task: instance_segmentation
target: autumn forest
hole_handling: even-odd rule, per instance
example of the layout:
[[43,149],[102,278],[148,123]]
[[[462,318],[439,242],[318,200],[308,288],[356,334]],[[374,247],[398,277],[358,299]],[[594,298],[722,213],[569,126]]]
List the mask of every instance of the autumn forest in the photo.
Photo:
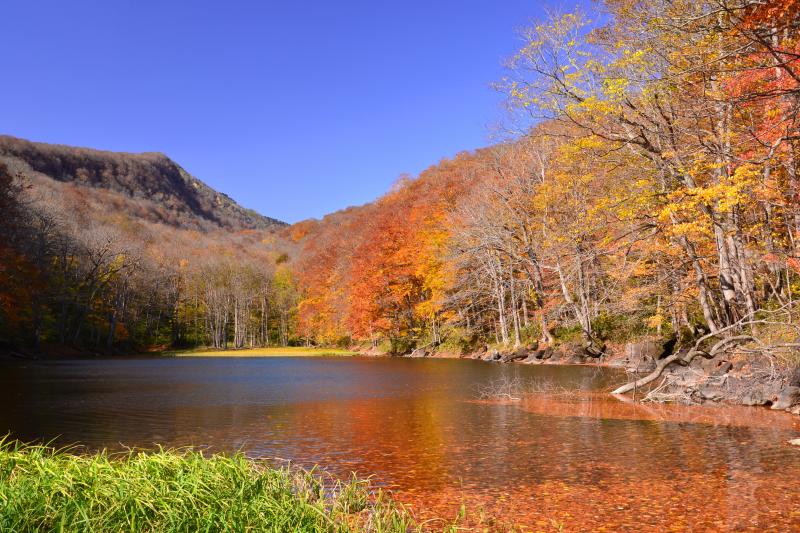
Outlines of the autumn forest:
[[463,353],[487,344],[507,347],[575,340],[600,354],[608,341],[655,335],[686,342],[706,333],[739,332],[763,310],[786,310],[757,341],[775,346],[792,342],[790,323],[799,286],[798,111],[800,107],[800,51],[797,40],[799,6],[794,2],[607,2],[607,19],[595,20],[581,12],[556,15],[522,32],[523,43],[495,88],[508,96],[508,140],[443,161],[414,178],[401,178],[389,193],[372,203],[287,227],[249,212],[210,216],[216,205],[191,213],[191,197],[169,202],[162,191],[147,191],[147,183],[120,185],[119,172],[136,172],[136,156],[78,155],[69,170],[48,168],[47,158],[63,161],[52,148],[21,148],[23,141],[3,142],[1,331],[7,345],[36,350],[55,345],[115,350],[206,345],[223,348],[296,344],[359,346],[404,354],[418,348]]

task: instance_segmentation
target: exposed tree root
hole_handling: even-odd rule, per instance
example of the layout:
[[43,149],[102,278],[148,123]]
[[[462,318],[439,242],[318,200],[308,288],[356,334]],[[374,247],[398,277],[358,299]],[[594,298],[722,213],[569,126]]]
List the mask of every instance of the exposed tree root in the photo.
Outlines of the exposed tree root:
[[[687,366],[698,356],[708,359],[712,359],[719,354],[746,343],[756,344],[758,353],[767,356],[771,363],[777,352],[781,350],[796,350],[800,347],[799,343],[772,344],[766,343],[756,337],[756,326],[761,325],[779,324],[797,331],[797,324],[792,324],[791,317],[785,322],[776,322],[768,317],[783,313],[788,313],[793,304],[789,303],[776,310],[762,310],[758,312],[767,317],[755,320],[752,314],[744,317],[735,323],[707,334],[697,339],[690,349],[678,352],[658,361],[654,370],[648,375],[612,390],[612,394],[621,395],[645,386],[657,380],[672,363],[683,366]],[[708,350],[701,348],[705,343],[714,337],[720,339]],[[742,334],[727,336],[733,333],[743,331],[748,328],[751,334]]]

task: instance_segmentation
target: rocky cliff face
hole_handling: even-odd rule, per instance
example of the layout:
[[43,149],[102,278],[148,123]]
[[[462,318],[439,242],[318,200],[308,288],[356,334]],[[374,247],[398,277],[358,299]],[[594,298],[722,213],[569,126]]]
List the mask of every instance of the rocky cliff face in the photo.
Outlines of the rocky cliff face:
[[[172,160],[160,153],[122,153],[32,142],[8,136],[0,136],[0,159],[14,172],[21,173],[34,181],[46,179],[73,184],[87,189],[89,195],[94,188],[109,191],[128,199],[122,203],[158,222],[191,229],[266,229],[285,226],[283,222],[259,214],[238,204],[228,196],[213,189],[189,174]],[[159,208],[138,209],[134,207],[137,203],[154,204]]]

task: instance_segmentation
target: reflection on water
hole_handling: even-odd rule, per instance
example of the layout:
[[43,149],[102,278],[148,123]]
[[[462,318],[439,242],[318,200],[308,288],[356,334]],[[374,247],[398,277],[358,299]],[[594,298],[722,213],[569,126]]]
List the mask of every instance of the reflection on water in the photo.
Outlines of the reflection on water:
[[[370,475],[422,514],[453,514],[463,502],[487,512],[481,524],[497,530],[512,522],[546,530],[561,522],[568,531],[606,527],[610,530],[752,530],[800,528],[800,451],[785,445],[800,429],[792,416],[747,408],[703,408],[626,404],[601,393],[622,378],[614,370],[580,367],[498,365],[472,361],[322,358],[213,359],[195,358],[4,364],[0,369],[0,428],[24,440],[58,439],[58,443],[81,443],[91,447],[199,445],[225,451],[241,449],[250,455],[289,460],[305,466],[318,464],[333,473]],[[499,377],[516,377],[583,389],[579,394],[534,394],[518,403],[476,401],[476,389]]]

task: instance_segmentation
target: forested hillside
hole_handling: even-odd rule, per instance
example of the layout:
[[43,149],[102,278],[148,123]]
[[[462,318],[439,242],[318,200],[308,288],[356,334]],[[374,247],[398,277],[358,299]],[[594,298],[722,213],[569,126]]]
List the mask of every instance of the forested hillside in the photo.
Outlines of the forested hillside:
[[[181,228],[208,230],[221,228],[234,230],[249,229],[264,229],[285,224],[242,207],[223,193],[217,192],[189,174],[165,155],[157,153],[129,154],[31,142],[8,136],[0,136],[0,161],[4,162],[11,172],[21,174],[37,185],[58,190],[64,189],[51,181],[73,185],[66,189],[85,195],[89,201],[98,204],[98,208],[106,210],[110,207],[123,210],[132,216]],[[103,194],[103,190],[116,194]]]
[[162,154],[125,154],[35,143],[4,136],[0,140],[0,190],[2,194],[2,237],[0,241],[0,340],[4,349],[56,355],[92,351],[141,351],[153,347],[211,345],[222,347],[288,342],[288,317],[294,305],[293,284],[283,256],[274,250],[275,232],[286,225],[248,210],[199,181]]
[[579,342],[587,356],[601,355],[609,342],[645,337],[677,341],[679,346],[697,346],[687,357],[710,356],[732,348],[769,355],[782,363],[797,364],[796,300],[800,294],[800,180],[798,173],[800,130],[800,5],[795,1],[749,2],[645,2],[608,0],[600,23],[578,12],[556,16],[522,32],[523,45],[508,63],[508,76],[497,83],[522,134],[512,141],[442,162],[415,179],[405,180],[373,205],[293,227],[294,238],[305,245],[297,271],[303,297],[299,305],[299,335],[323,342],[356,339],[402,353],[417,348],[462,351],[488,343],[511,348],[526,343]]

